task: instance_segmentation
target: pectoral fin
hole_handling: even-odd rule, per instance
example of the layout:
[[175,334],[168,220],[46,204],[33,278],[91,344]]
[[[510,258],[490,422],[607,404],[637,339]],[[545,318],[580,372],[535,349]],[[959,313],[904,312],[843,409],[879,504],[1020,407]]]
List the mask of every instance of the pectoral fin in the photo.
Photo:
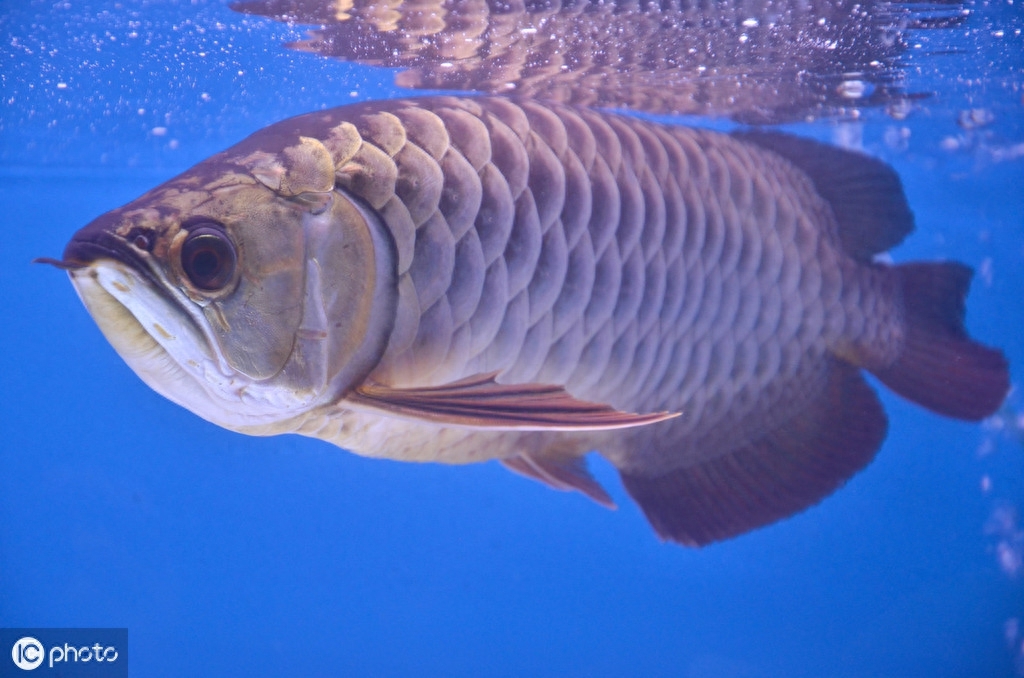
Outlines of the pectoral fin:
[[665,412],[640,414],[622,412],[606,405],[576,399],[560,386],[530,383],[524,384],[498,384],[495,373],[476,375],[441,386],[414,388],[395,388],[373,383],[363,384],[345,398],[349,405],[377,410],[392,416],[446,425],[497,430],[540,430],[587,431],[619,429],[656,423],[677,415]]

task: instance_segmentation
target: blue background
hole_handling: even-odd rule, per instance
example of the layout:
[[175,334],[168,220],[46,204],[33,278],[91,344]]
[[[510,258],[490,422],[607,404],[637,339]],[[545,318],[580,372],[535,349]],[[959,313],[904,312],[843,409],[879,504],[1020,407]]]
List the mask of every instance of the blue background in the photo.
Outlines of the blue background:
[[[0,216],[0,626],[129,627],[134,676],[537,675],[741,677],[1024,676],[1013,620],[1024,617],[1023,573],[1013,559],[1024,547],[1018,513],[1024,494],[1021,427],[1015,408],[984,427],[944,420],[882,392],[891,421],[890,436],[874,464],[821,505],[761,531],[697,551],[659,543],[609,466],[595,458],[591,465],[620,507],[616,513],[514,476],[494,463],[460,468],[365,460],[318,441],[293,437],[251,439],[216,428],[156,396],[133,375],[103,339],[62,272],[28,263],[36,256],[58,256],[75,229],[268,123],[320,107],[397,94],[390,73],[280,50],[302,30],[234,14],[221,3],[19,3],[0,1]],[[1018,380],[1024,359],[1024,138],[1022,7],[981,4],[951,39],[957,51],[939,55],[921,35],[922,49],[909,55],[911,85],[936,92],[903,120],[876,110],[857,120],[792,127],[797,132],[861,146],[896,166],[918,218],[918,231],[893,254],[896,259],[955,257],[982,270],[968,303],[970,332],[1006,350]],[[976,130],[956,125],[957,115],[973,107],[991,111],[995,121]]]

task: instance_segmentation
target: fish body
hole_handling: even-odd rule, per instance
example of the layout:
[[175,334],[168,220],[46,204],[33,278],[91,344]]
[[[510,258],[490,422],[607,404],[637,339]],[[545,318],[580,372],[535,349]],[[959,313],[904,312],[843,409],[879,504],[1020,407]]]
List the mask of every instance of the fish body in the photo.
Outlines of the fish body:
[[976,420],[997,409],[1008,387],[1003,355],[969,340],[961,324],[970,271],[954,263],[886,266],[872,259],[901,240],[914,225],[896,174],[875,159],[780,134],[753,132],[731,134],[669,126],[574,107],[497,98],[425,98],[362,104],[309,114],[274,124],[82,229],[67,247],[64,262],[82,299],[114,346],[152,388],[216,424],[257,436],[291,432],[318,437],[365,456],[462,464],[497,458],[517,472],[612,503],[582,465],[583,455],[596,448],[619,469],[626,487],[662,537],[689,544],[704,544],[774,521],[821,499],[870,461],[885,436],[886,416],[859,371],[867,368],[896,391],[942,414]]

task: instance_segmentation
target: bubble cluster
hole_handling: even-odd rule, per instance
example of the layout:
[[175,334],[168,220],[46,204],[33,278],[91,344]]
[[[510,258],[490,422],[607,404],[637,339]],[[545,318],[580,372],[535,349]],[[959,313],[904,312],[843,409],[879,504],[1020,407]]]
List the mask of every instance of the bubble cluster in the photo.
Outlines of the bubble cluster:
[[[301,36],[299,28],[237,16],[222,2],[195,0],[185,14],[172,4],[127,6],[120,12],[92,12],[70,3],[21,2],[6,16],[9,38],[3,56],[4,109],[0,111],[1,161],[8,166],[51,166],[63,168],[98,165],[115,168],[185,164],[218,151],[225,139],[240,136],[231,126],[252,117],[247,132],[284,117],[337,104],[356,84],[350,65],[296,58],[277,47],[280,43]],[[98,158],[89,139],[110,138],[109,148]],[[307,82],[318,82],[323,88],[308,88]],[[190,157],[181,158],[180,147]]]
[[1020,617],[1012,617],[1004,622],[1004,636],[1008,647],[1013,654],[1013,664],[1015,675],[1020,676],[1024,676],[1024,635],[1022,633]]
[[1012,579],[1016,579],[1021,573],[1024,568],[1024,530],[1021,529],[1019,513],[1016,506],[1007,502],[999,502],[992,510],[984,525],[984,533],[995,540],[995,544],[993,548],[996,560],[1002,572]]
[[[977,451],[978,459],[988,467],[981,477],[980,486],[983,495],[990,498],[989,511],[982,528],[987,548],[1000,572],[1019,587],[1024,576],[1024,525],[1018,500],[1020,492],[1014,490],[1014,477],[997,470],[1001,464],[1024,451],[1024,413],[1020,406],[1018,394],[1012,391],[1001,411],[986,421],[984,425],[985,436]],[[1024,677],[1024,628],[1019,617],[1011,617],[1004,622],[1004,633],[1007,646],[1012,655],[1015,675]]]

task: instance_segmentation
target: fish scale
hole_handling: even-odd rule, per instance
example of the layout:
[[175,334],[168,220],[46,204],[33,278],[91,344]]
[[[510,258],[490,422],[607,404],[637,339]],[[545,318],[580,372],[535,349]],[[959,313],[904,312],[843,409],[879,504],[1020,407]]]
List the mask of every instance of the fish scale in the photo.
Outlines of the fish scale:
[[588,474],[581,457],[596,448],[618,468],[624,484],[662,537],[692,545],[723,539],[791,514],[821,499],[870,461],[886,435],[886,415],[859,371],[866,368],[897,392],[944,415],[976,420],[996,410],[1009,385],[1003,355],[970,340],[962,324],[970,270],[956,263],[879,264],[872,257],[898,243],[913,226],[897,175],[877,160],[794,137],[751,130],[722,134],[526,100],[439,97],[363,104],[304,115],[272,126],[78,231],[60,263],[120,354],[155,389],[213,422],[250,434],[298,433],[321,438],[370,457],[455,463],[501,459],[508,467],[560,489],[575,489],[608,506],[612,500]]
[[[771,200],[763,178],[780,176],[794,184],[793,171],[768,154],[752,155],[745,146],[698,130],[659,127],[633,120],[529,103],[451,100],[431,103],[429,112],[412,103],[374,105],[398,122],[414,121],[420,138],[449,140],[446,149],[436,143],[432,154],[416,146],[411,134],[391,154],[403,176],[403,157],[415,157],[417,172],[424,156],[439,157],[445,189],[432,180],[408,184],[402,199],[430,215],[412,234],[400,226],[391,230],[400,251],[414,250],[410,271],[419,312],[402,317],[416,326],[414,343],[388,347],[375,376],[403,387],[440,384],[477,373],[500,371],[499,381],[556,381],[580,397],[631,409],[703,410],[702,395],[716,402],[762,386],[765,379],[795,378],[798,360],[777,360],[772,349],[758,350],[746,337],[798,342],[790,353],[802,356],[816,343],[823,352],[825,308],[814,285],[800,285],[801,280],[831,280],[835,289],[844,287],[838,253],[818,252],[818,240],[835,240],[834,225],[819,197],[798,193],[802,209],[816,212],[817,223],[799,222],[782,186],[773,187],[781,199]],[[478,186],[483,194],[472,228],[467,224],[468,210],[442,212],[441,196],[452,186]],[[446,125],[468,109],[485,125],[492,152],[485,162],[475,141],[476,125]],[[384,150],[399,134],[356,122],[365,143]],[[720,428],[723,407],[713,406],[715,414],[676,424],[692,438],[699,429]],[[478,242],[488,242],[493,261],[483,270]],[[787,300],[776,325],[774,284]],[[649,373],[654,365],[674,367],[668,380]],[[765,211],[777,217],[767,238],[763,232]],[[462,152],[463,145],[479,154],[475,166]],[[586,225],[572,218],[579,213],[591,214]],[[398,327],[396,336],[409,336],[414,330]],[[843,327],[842,319],[829,321],[832,328]],[[746,427],[762,425],[744,416]]]

